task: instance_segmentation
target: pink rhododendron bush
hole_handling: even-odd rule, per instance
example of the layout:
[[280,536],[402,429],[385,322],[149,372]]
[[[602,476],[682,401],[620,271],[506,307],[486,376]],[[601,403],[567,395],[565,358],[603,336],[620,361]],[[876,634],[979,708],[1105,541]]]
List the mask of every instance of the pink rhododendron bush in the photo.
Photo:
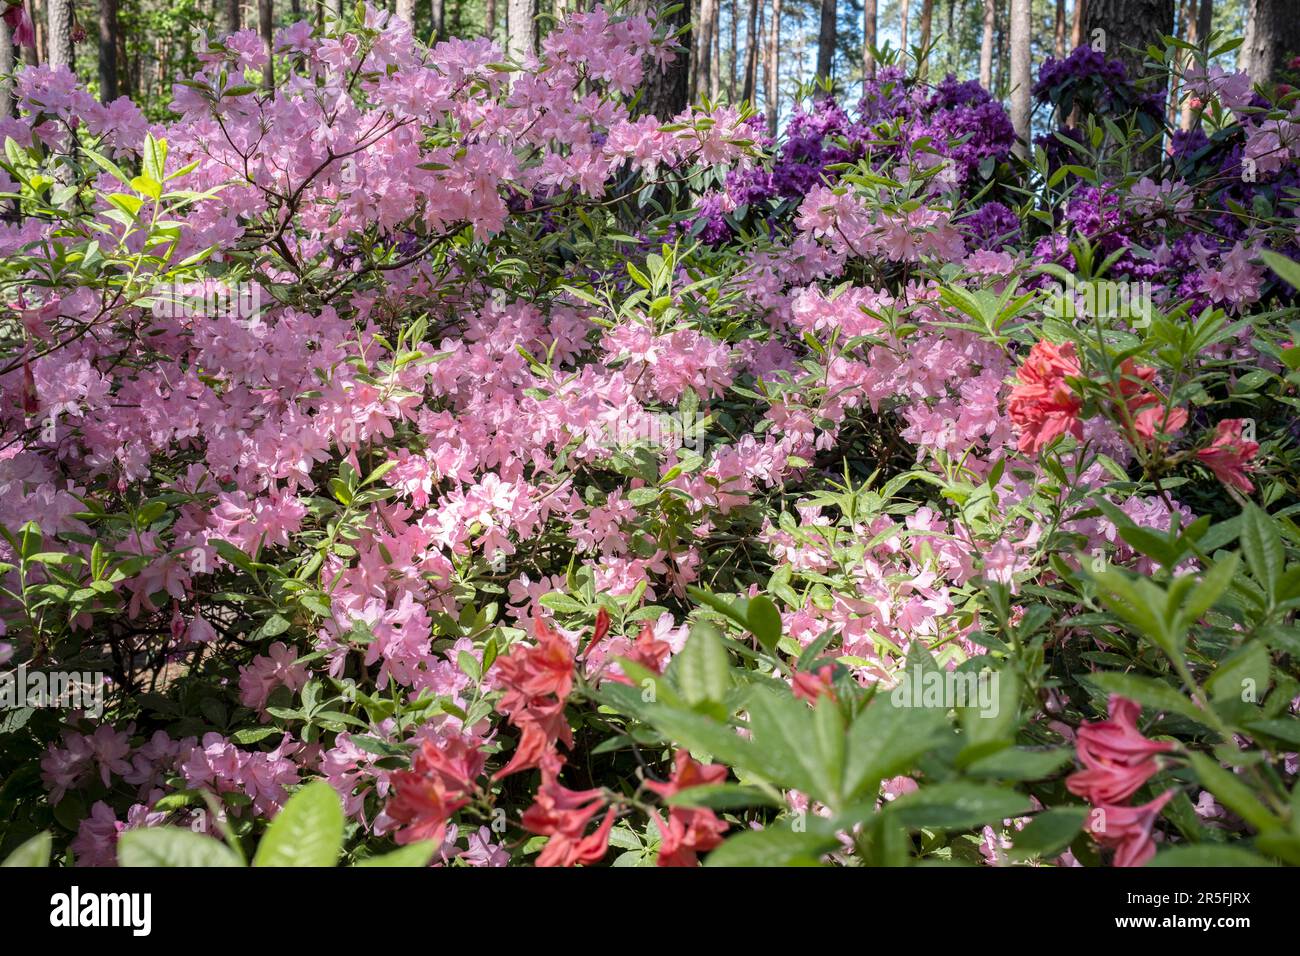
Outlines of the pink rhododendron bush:
[[522,64],[487,40],[420,43],[405,24],[367,6],[359,23],[280,30],[269,85],[266,49],[250,30],[203,47],[201,73],[176,81],[171,121],[152,124],[126,98],[101,106],[66,71],[32,66],[16,77],[20,117],[0,120],[0,534],[0,857],[80,866],[357,864],[491,866],[1300,864],[1300,493],[1297,467],[1300,99],[1170,46],[1150,70],[1176,70],[1197,103],[1194,130],[1170,134],[1154,90],[1089,48],[1044,64],[1034,91],[1052,132],[1018,148],[1004,110],[977,85],[884,64],[853,98],[805,97],[774,139],[747,110],[701,104],[660,120],[641,104],[647,77],[681,53],[667,26],[599,6],[555,26]]

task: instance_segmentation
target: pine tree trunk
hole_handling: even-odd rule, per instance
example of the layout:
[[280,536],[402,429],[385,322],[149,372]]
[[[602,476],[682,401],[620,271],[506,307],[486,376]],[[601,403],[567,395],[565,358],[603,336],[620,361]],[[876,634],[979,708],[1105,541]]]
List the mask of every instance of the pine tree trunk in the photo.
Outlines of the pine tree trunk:
[[996,17],[995,0],[984,0],[984,5],[979,74],[980,84],[987,90],[992,90],[992,75],[994,44],[994,33]]
[[537,0],[507,0],[507,53],[510,58],[519,62],[534,55],[536,49],[535,28],[535,19],[537,12]]
[[1146,45],[1157,41],[1160,36],[1174,33],[1174,0],[1090,0],[1086,14],[1086,31],[1090,42],[1101,42],[1106,56],[1124,61],[1130,80],[1143,76]]
[[74,69],[74,54],[72,42],[72,0],[46,0],[49,39],[47,63],[52,68],[64,67],[70,70]]
[[15,68],[15,51],[9,26],[6,22],[0,19],[0,120],[10,118],[13,114],[13,98],[11,82],[8,78],[13,72]]
[[715,101],[719,99],[721,91],[722,63],[721,34],[721,0],[715,0],[715,15],[712,23],[711,40],[712,51],[709,89],[710,97]]
[[[923,0],[921,16],[919,45],[924,54],[930,44],[932,31],[933,11],[933,0]],[[928,58],[921,61],[918,71],[920,76],[923,80],[928,73]]]
[[820,0],[820,18],[816,74],[818,79],[825,79],[832,76],[836,41],[836,0]]
[[98,65],[101,101],[106,104],[116,99],[119,94],[117,58],[118,34],[118,21],[117,0],[99,0],[98,22],[99,44],[99,61]]
[[1212,0],[1200,0],[1197,24],[1198,22],[1198,36],[1203,43],[1212,33],[1213,25],[1213,4]]
[[[241,27],[241,17],[240,0],[226,0],[225,11],[225,22],[224,24],[226,33],[231,34],[237,32]],[[335,0],[336,4],[340,0]]]
[[[435,43],[445,38],[445,0],[431,0],[430,12],[431,16],[432,39]],[[412,0],[412,13],[414,16],[414,0]]]
[[909,17],[910,0],[901,0],[900,7],[900,44],[901,50],[905,53],[908,47]]
[[[647,113],[666,121],[683,111],[689,103],[691,62],[689,50],[682,50],[667,68],[661,71],[657,64],[648,57],[644,64],[645,71],[642,85],[643,91],[641,105]],[[669,32],[674,32],[689,23],[691,14],[690,0],[685,0],[680,10],[661,20],[667,27]],[[627,7],[627,13],[647,15],[655,8],[655,0],[632,0]]]
[[496,0],[485,0],[485,8],[484,27],[485,35],[490,39],[495,40],[497,27],[497,13]]
[[757,47],[759,40],[759,0],[750,0],[749,4],[745,46],[746,52],[746,57],[741,99],[752,103],[755,97],[756,88],[757,54]]
[[773,0],[773,9],[768,38],[766,64],[767,68],[766,79],[766,118],[769,135],[776,136],[779,115],[780,83],[780,47],[782,12],[782,0]]
[[700,15],[697,24],[698,34],[694,39],[695,54],[691,97],[696,100],[707,95],[711,95],[713,71],[713,38],[716,27],[718,0],[701,0]]
[[1074,7],[1070,41],[1071,51],[1086,43],[1084,33],[1084,25],[1086,21],[1086,14],[1087,0],[1074,0]]
[[1056,0],[1054,27],[1054,55],[1057,60],[1063,59],[1066,53],[1065,47],[1066,37],[1066,9],[1065,0]]
[[1244,42],[1239,49],[1238,68],[1248,73],[1255,83],[1265,83],[1273,80],[1289,59],[1300,52],[1300,13],[1294,0],[1246,0],[1246,25]]
[[1032,138],[1030,123],[1031,115],[1031,39],[1032,23],[1031,0],[1011,0],[1010,25],[1010,58],[1011,118],[1018,140],[1016,151],[1023,157]]
[[258,0],[258,13],[259,31],[268,59],[264,74],[264,84],[268,92],[274,95],[275,88],[273,18],[273,0]]
[[864,78],[873,75],[875,66],[873,50],[877,43],[877,0],[864,0],[864,45],[863,66]]
[[404,21],[409,25],[414,27],[414,15],[415,5],[414,0],[396,0],[394,13],[396,17]]

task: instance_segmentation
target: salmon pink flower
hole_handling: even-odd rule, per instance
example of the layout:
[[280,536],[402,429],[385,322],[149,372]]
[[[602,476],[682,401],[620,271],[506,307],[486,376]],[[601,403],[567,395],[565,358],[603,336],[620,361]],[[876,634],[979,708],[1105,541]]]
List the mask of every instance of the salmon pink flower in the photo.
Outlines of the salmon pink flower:
[[537,793],[535,803],[522,815],[522,824],[529,832],[550,837],[537,860],[537,866],[572,866],[578,863],[591,864],[599,861],[607,852],[609,835],[617,809],[610,805],[598,827],[590,834],[585,833],[589,822],[606,802],[604,791],[596,788],[577,792],[558,783],[558,774],[564,763],[563,759],[551,751],[541,761],[542,784]]
[[1072,342],[1059,346],[1043,340],[1036,343],[1018,373],[1018,382],[1012,390],[1008,405],[1009,417],[1019,430],[1018,448],[1023,453],[1036,454],[1059,436],[1068,432],[1078,438],[1082,437],[1082,424],[1078,417],[1082,402],[1068,384],[1067,378],[1082,374]]
[[798,671],[793,675],[792,688],[794,696],[814,704],[818,698],[824,694],[835,700],[835,695],[833,689],[833,677],[834,669],[833,665],[828,664],[818,668],[817,672]]
[[1148,803],[1137,807],[1109,806],[1097,806],[1090,814],[1088,829],[1099,845],[1116,850],[1112,865],[1118,867],[1141,867],[1155,855],[1155,845],[1152,835],[1152,829],[1163,808],[1176,793],[1172,788]]
[[448,822],[452,814],[470,802],[468,794],[474,789],[476,778],[482,773],[484,758],[475,745],[458,738],[450,738],[442,749],[429,740],[425,740],[414,758],[411,770],[394,772],[391,779],[393,793],[386,807],[387,815],[402,826],[395,835],[395,841],[402,845],[428,839],[440,844],[445,839]]
[[1067,790],[1097,806],[1116,804],[1130,797],[1160,769],[1155,755],[1172,751],[1174,744],[1149,740],[1135,726],[1141,709],[1136,702],[1112,694],[1109,704],[1110,718],[1104,722],[1086,722],[1079,728],[1076,740],[1077,753],[1085,769],[1069,776],[1066,781]]
[[[672,806],[666,823],[656,812],[653,817],[661,835],[661,843],[657,866],[695,866],[698,860],[697,853],[714,849],[720,842],[729,825],[717,817],[711,809],[682,806]],[[725,780],[728,771],[725,766],[716,764],[703,765],[692,759],[687,751],[681,749],[675,754],[673,774],[667,782],[647,781],[646,787],[665,799],[694,787],[719,784]]]
[[1137,435],[1145,442],[1153,442],[1158,433],[1173,435],[1180,431],[1188,422],[1188,414],[1185,408],[1172,408],[1167,411],[1162,405],[1152,405],[1141,410],[1134,418],[1134,424]]
[[1246,474],[1253,469],[1249,463],[1259,450],[1258,443],[1244,439],[1242,432],[1244,419],[1225,419],[1218,423],[1213,440],[1209,446],[1196,452],[1196,456],[1222,483],[1246,493],[1251,493],[1255,488]]

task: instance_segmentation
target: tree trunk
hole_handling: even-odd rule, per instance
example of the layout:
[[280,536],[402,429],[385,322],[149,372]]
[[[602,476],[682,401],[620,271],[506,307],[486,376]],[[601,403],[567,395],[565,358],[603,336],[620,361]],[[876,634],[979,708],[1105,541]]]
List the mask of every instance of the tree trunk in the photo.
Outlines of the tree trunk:
[[873,50],[877,43],[877,0],[864,0],[864,54],[863,58],[864,78],[874,75],[875,64]]
[[1140,78],[1144,72],[1145,48],[1150,43],[1157,42],[1160,36],[1172,33],[1174,28],[1174,0],[1091,0],[1086,11],[1086,31],[1090,42],[1102,44],[1101,48],[1108,57],[1121,59],[1127,68],[1129,79]]
[[[241,17],[240,0],[226,0],[225,11],[225,29],[228,34],[232,34],[240,30],[241,26]],[[340,0],[335,0],[336,5]]]
[[901,0],[900,5],[900,48],[905,54],[908,46],[909,15],[910,0]]
[[496,0],[485,0],[485,12],[484,25],[485,35],[490,39],[495,40],[497,24],[497,17]]
[[[430,10],[431,14],[431,29],[433,43],[445,39],[445,0],[431,0]],[[411,0],[412,6],[412,16],[414,16],[414,0]]]
[[275,88],[273,18],[273,0],[258,0],[259,32],[268,57],[268,61],[264,73],[264,84],[268,92],[274,95]]
[[1213,26],[1213,0],[1200,0],[1198,16],[1198,36],[1201,42],[1207,40],[1212,32]]
[[6,22],[0,19],[0,120],[9,118],[14,114],[12,87],[9,77],[14,71],[16,65],[15,60],[15,51],[9,26]]
[[[652,59],[647,58],[642,86],[643,91],[641,104],[647,113],[666,121],[683,111],[689,103],[690,89],[690,54],[688,49],[677,54],[677,58],[662,72]],[[661,19],[671,33],[688,24],[691,16],[690,0],[686,0],[677,12]],[[627,12],[646,15],[654,9],[655,0],[634,0],[628,4]]]
[[1063,59],[1066,54],[1065,46],[1066,38],[1066,7],[1065,0],[1056,0],[1054,27],[1054,55],[1057,60]]
[[1247,72],[1255,83],[1266,83],[1273,79],[1290,58],[1300,52],[1300,11],[1295,10],[1295,0],[1246,0],[1246,25],[1244,42],[1239,49],[1238,68]]
[[118,35],[118,21],[117,0],[100,0],[98,21],[99,43],[99,75],[101,102],[108,104],[119,96],[117,57]]
[[836,40],[836,0],[820,0],[820,18],[816,75],[819,80],[832,77]]
[[72,0],[46,0],[48,20],[48,65],[52,68],[64,67],[70,70],[74,70],[74,54],[72,40]]
[[721,30],[721,0],[715,0],[715,13],[712,25],[711,40],[712,52],[710,82],[710,97],[715,101],[719,99],[721,91],[722,65]]
[[1031,39],[1032,23],[1031,0],[1011,0],[1010,25],[1010,57],[1011,119],[1017,138],[1016,152],[1022,156],[1027,155],[1028,145],[1033,140],[1030,125],[1031,109]]
[[918,67],[918,74],[923,80],[928,73],[928,57],[926,53],[931,41],[933,14],[933,0],[923,0],[921,16],[919,45],[922,51],[923,58]]
[[992,90],[992,75],[994,44],[994,33],[996,17],[995,0],[984,0],[983,23],[979,73],[980,84],[987,90]]
[[537,12],[537,0],[507,0],[507,54],[511,59],[521,62],[525,59],[534,55],[536,50],[535,19]]
[[290,7],[293,21],[298,22],[301,18],[302,11],[301,4],[301,0],[291,0]]
[[756,87],[757,55],[757,45],[759,41],[758,23],[759,7],[759,0],[750,0],[749,4],[745,46],[746,52],[746,57],[741,99],[752,103],[755,97]]
[[415,19],[414,15],[415,7],[414,0],[396,0],[394,11],[396,17],[404,21],[413,28]]
[[713,73],[713,41],[718,11],[718,0],[702,0],[699,19],[697,23],[698,35],[694,37],[694,47],[695,53],[692,86],[692,98],[696,99],[711,94]]
[[769,27],[766,62],[766,118],[769,135],[776,136],[779,112],[780,84],[780,48],[782,9],[782,0],[773,0],[772,18]]
[[1072,51],[1085,43],[1084,30],[1084,25],[1086,21],[1086,14],[1087,0],[1074,0],[1074,7],[1070,43]]

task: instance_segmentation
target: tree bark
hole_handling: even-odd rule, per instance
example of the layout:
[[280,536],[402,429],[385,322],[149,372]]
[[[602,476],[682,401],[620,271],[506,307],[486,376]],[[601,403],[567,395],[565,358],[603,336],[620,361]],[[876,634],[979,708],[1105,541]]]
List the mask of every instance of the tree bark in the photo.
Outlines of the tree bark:
[[[689,103],[690,89],[690,53],[688,48],[677,54],[677,58],[662,72],[652,59],[646,59],[641,103],[647,114],[667,120],[683,111]],[[685,0],[680,10],[668,17],[662,18],[660,22],[666,25],[669,33],[673,33],[689,23],[691,14],[690,0]],[[649,14],[655,7],[655,0],[635,0],[628,5],[628,13]]]
[[776,136],[779,113],[780,83],[780,47],[782,12],[782,0],[773,0],[772,16],[768,34],[766,65],[766,118],[769,135]]
[[691,92],[692,99],[698,99],[703,96],[710,95],[713,87],[713,39],[716,28],[718,9],[718,0],[701,0],[699,21],[695,24],[699,32],[694,38],[694,65]]
[[48,23],[48,65],[52,68],[64,67],[70,70],[74,69],[74,54],[72,40],[72,0],[46,0]]
[[994,41],[994,33],[996,18],[996,0],[984,0],[984,4],[979,73],[980,84],[987,90],[992,90],[992,76]]
[[820,17],[816,74],[818,80],[832,77],[836,42],[836,0],[820,0]]
[[900,48],[905,54],[908,47],[909,18],[910,6],[910,0],[901,0],[900,5]]
[[[430,12],[431,16],[432,40],[436,42],[445,38],[445,0],[431,0]],[[414,17],[414,0],[412,0],[412,14]]]
[[485,20],[484,25],[485,35],[490,39],[494,40],[497,26],[497,15],[496,0],[485,0]]
[[758,24],[759,4],[758,0],[750,0],[749,4],[745,46],[746,56],[742,89],[741,99],[752,103],[756,93],[757,46],[759,41]]
[[1066,7],[1065,0],[1056,0],[1054,27],[1054,55],[1057,60],[1064,59],[1066,52],[1065,48],[1066,34]]
[[722,58],[721,35],[722,24],[721,13],[721,0],[715,0],[715,13],[712,25],[711,38],[712,54],[710,84],[710,96],[715,101],[720,98],[722,75]]
[[[226,0],[225,11],[225,30],[227,34],[233,34],[241,29],[241,17],[240,0]],[[340,0],[335,0],[336,5]]]
[[1255,83],[1264,83],[1273,80],[1289,59],[1300,52],[1300,11],[1296,10],[1294,0],[1246,0],[1246,25],[1244,42],[1239,49],[1238,68],[1248,73]]
[[414,27],[414,18],[415,5],[414,0],[395,0],[394,12],[396,17],[404,21],[409,25]]
[[1032,138],[1031,124],[1031,41],[1032,23],[1031,0],[1011,0],[1010,25],[1010,55],[1011,119],[1017,138],[1016,151],[1022,156],[1026,155]]
[[1086,33],[1089,42],[1100,42],[1106,55],[1124,61],[1130,80],[1140,78],[1144,72],[1145,48],[1149,43],[1156,42],[1160,36],[1172,33],[1174,28],[1174,0],[1090,0],[1086,13]]
[[534,55],[536,49],[535,18],[537,14],[537,0],[507,0],[507,55],[515,61],[521,61]]
[[1074,0],[1074,6],[1070,44],[1072,51],[1085,42],[1084,32],[1084,25],[1086,21],[1086,14],[1087,0]]
[[99,60],[98,64],[101,102],[108,103],[116,99],[119,94],[117,55],[118,37],[118,19],[117,0],[100,0],[98,14]]
[[14,114],[11,82],[8,77],[13,73],[16,65],[15,60],[15,51],[9,26],[6,22],[0,19],[0,119],[5,119],[10,117]]
[[273,18],[273,9],[272,0],[258,0],[259,33],[266,51],[268,59],[264,74],[264,84],[268,92],[274,95],[275,88]]
[[918,66],[918,74],[923,80],[928,73],[928,58],[926,52],[930,44],[932,30],[933,12],[933,0],[923,0],[921,15],[919,44],[924,58]]
[[1208,39],[1212,32],[1213,26],[1213,0],[1200,0],[1197,22],[1198,36],[1202,42]]
[[863,57],[864,79],[875,74],[875,64],[873,49],[877,43],[877,0],[864,0],[864,53]]

